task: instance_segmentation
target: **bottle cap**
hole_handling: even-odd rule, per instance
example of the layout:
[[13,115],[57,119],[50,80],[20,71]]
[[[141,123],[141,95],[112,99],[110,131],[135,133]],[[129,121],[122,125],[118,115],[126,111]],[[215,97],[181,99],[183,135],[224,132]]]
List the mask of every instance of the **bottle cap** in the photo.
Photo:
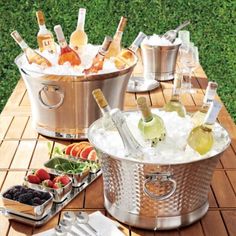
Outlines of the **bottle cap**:
[[37,20],[39,25],[44,25],[45,24],[45,20],[43,12],[40,10],[36,12],[36,14]]
[[92,94],[95,100],[99,106],[100,108],[104,108],[109,105],[108,104],[108,103],[102,91],[100,90],[102,89],[96,89],[92,91]]
[[112,41],[112,38],[109,36],[105,36],[105,38],[102,44],[101,49],[102,51],[106,52],[108,49]]
[[62,25],[56,25],[55,27],[54,25],[54,30],[56,34],[57,38],[59,42],[62,41],[66,40],[65,39],[61,26]]
[[123,32],[125,27],[127,23],[127,18],[122,16],[119,23],[117,30],[118,31],[119,31]]

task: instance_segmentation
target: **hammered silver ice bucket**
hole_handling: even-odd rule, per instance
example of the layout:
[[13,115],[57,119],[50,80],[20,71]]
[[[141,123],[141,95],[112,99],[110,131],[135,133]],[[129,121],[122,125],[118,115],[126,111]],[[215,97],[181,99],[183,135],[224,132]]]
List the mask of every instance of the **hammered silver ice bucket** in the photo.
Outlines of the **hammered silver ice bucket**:
[[181,164],[161,164],[145,163],[134,159],[128,160],[118,156],[114,156],[107,153],[98,147],[98,139],[95,139],[96,135],[96,130],[101,124],[101,118],[90,126],[88,133],[88,138],[90,142],[95,148],[101,161],[103,175],[105,207],[110,214],[115,218],[124,223],[135,227],[148,229],[161,230],[173,229],[191,224],[205,215],[209,207],[208,200],[208,194],[213,173],[214,170],[221,155],[230,143],[230,138],[227,136],[227,143],[222,151],[216,155],[209,158]]
[[141,51],[143,63],[144,73],[144,78],[147,79],[154,79],[160,81],[164,81],[173,80],[174,76],[177,58],[179,48],[181,44],[181,43],[171,46],[153,46],[145,44],[141,44]]
[[15,59],[15,62],[19,69],[22,77],[26,85],[31,105],[32,117],[33,126],[39,133],[51,137],[65,139],[82,139],[87,138],[87,131],[90,124],[100,117],[100,111],[92,96],[92,91],[98,87],[102,90],[111,106],[123,109],[125,91],[128,81],[137,62],[137,56],[134,54],[135,59],[133,65],[125,69],[118,71],[109,73],[84,76],[65,76],[41,74],[29,71],[25,71],[22,67],[22,54]]

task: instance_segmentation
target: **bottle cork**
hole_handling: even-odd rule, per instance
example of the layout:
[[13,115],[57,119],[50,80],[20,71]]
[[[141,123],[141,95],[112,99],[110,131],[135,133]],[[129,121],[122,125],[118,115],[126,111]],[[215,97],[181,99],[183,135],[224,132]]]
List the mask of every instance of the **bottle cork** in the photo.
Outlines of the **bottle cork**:
[[37,20],[39,25],[44,25],[45,24],[45,20],[43,12],[40,10],[36,12],[36,14]]
[[146,99],[145,97],[139,97],[137,100],[137,105],[142,114],[143,117],[145,121],[150,121],[152,118],[152,114],[150,109],[147,104]]
[[218,84],[215,82],[210,81],[208,84],[208,85],[210,88],[211,89],[217,90],[216,89],[218,88]]
[[119,31],[123,32],[127,22],[127,18],[122,16],[119,23],[117,30],[118,31]]
[[105,52],[107,51],[112,41],[112,38],[110,36],[106,36],[102,44],[101,50]]
[[92,91],[92,94],[95,100],[99,106],[100,108],[104,108],[109,105],[108,104],[108,103],[102,91],[100,90],[102,89],[96,89]]

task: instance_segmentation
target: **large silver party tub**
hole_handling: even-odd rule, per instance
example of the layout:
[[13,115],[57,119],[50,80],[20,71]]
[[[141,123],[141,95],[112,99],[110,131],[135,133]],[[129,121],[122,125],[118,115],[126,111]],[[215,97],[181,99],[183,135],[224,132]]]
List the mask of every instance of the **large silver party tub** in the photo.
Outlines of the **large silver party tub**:
[[230,143],[230,139],[227,133],[225,144],[220,153],[210,157],[186,163],[174,164],[145,163],[135,159],[129,160],[122,157],[112,155],[99,148],[98,139],[96,139],[96,132],[97,128],[102,126],[102,122],[100,118],[92,124],[89,129],[88,134],[89,141],[95,147],[101,162],[104,184],[104,189],[105,207],[111,215],[120,221],[129,225],[142,228],[158,230],[162,230],[171,229],[188,225],[196,221],[206,214],[209,206],[208,201],[208,194],[214,169],[221,155]]
[[123,109],[125,91],[128,81],[137,62],[137,57],[134,53],[135,60],[132,66],[122,70],[110,73],[89,75],[87,76],[67,76],[40,74],[32,71],[27,71],[22,68],[23,55],[21,54],[14,60],[19,69],[23,79],[26,85],[31,105],[33,125],[39,133],[51,137],[69,139],[83,139],[87,137],[87,130],[90,124],[100,117],[100,111],[92,96],[92,90],[99,88],[102,90],[111,106]]

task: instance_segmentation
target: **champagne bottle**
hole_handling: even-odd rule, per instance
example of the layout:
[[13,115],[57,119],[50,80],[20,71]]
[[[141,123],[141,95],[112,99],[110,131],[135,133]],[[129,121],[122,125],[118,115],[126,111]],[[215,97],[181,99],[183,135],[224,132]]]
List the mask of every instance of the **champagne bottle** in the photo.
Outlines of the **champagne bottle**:
[[79,10],[77,26],[76,30],[71,34],[70,41],[70,45],[76,52],[80,52],[81,49],[83,49],[83,47],[87,45],[88,39],[87,35],[84,30],[85,20],[86,13],[86,9],[84,8],[80,8]]
[[[126,155],[135,158],[142,158],[143,156],[142,148],[141,146],[136,140],[129,129],[125,118],[122,112],[118,109],[110,109],[110,108],[101,90],[97,89],[92,92],[92,93],[100,109],[101,109],[102,113],[106,115],[106,119],[109,119],[117,129],[120,135],[123,142],[126,153]],[[105,118],[104,115],[103,116],[103,120]]]
[[200,154],[203,155],[210,151],[214,143],[214,139],[212,131],[212,128],[215,122],[220,110],[222,106],[220,103],[214,100],[211,104],[209,109],[207,113],[203,124],[192,129],[188,137],[187,141],[188,145]]
[[151,113],[151,111],[147,104],[146,99],[145,97],[139,97],[137,100],[138,109],[140,110],[142,114],[142,118],[139,120],[138,127],[140,131],[144,138],[144,139],[152,141],[151,142],[151,146],[154,147],[158,144],[158,142],[163,140],[165,136],[166,132],[166,130],[162,118],[157,115]]
[[60,47],[60,53],[59,57],[58,62],[59,65],[63,65],[65,62],[69,62],[71,65],[72,66],[78,66],[82,63],[81,62],[80,58],[74,50],[69,47],[65,39],[62,29],[60,25],[56,25],[54,28],[54,30],[56,34]]
[[42,52],[45,50],[51,53],[55,53],[56,51],[56,49],[54,41],[53,35],[46,27],[45,23],[45,19],[42,11],[37,11],[36,14],[37,19],[39,27],[39,31],[37,35],[37,39],[40,52]]
[[216,94],[217,89],[218,85],[216,82],[209,82],[207,87],[205,95],[203,100],[203,104],[200,109],[200,110],[195,113],[192,118],[192,120],[195,126],[201,125],[203,122],[207,112],[208,112],[211,102],[213,101]]
[[112,42],[105,57],[108,58],[114,57],[116,56],[120,53],[121,49],[121,45],[122,35],[127,22],[127,18],[123,17],[121,17],[120,21]]
[[139,47],[143,40],[146,36],[143,32],[139,32],[138,36],[136,38],[133,42],[129,47],[129,48],[122,50],[117,56],[114,60],[115,65],[118,69],[122,69],[126,67],[127,66],[131,66],[134,62],[135,58],[134,55]]
[[180,117],[185,117],[186,113],[185,107],[184,106],[181,102],[180,100],[181,82],[181,77],[178,75],[176,75],[174,80],[174,84],[172,92],[172,95],[170,101],[165,104],[164,109],[165,111],[170,112],[176,111]]
[[104,69],[103,68],[104,61],[106,52],[107,52],[108,48],[112,41],[112,38],[108,36],[106,36],[101,47],[100,48],[97,54],[93,60],[92,65],[87,69],[86,69],[83,71],[85,74],[96,73],[100,70]]
[[11,34],[11,35],[21,48],[24,52],[29,63],[30,64],[34,63],[39,65],[43,67],[48,67],[52,66],[51,62],[46,59],[46,58],[42,56],[34,50],[30,48],[22,38],[18,32],[17,31],[13,31]]

